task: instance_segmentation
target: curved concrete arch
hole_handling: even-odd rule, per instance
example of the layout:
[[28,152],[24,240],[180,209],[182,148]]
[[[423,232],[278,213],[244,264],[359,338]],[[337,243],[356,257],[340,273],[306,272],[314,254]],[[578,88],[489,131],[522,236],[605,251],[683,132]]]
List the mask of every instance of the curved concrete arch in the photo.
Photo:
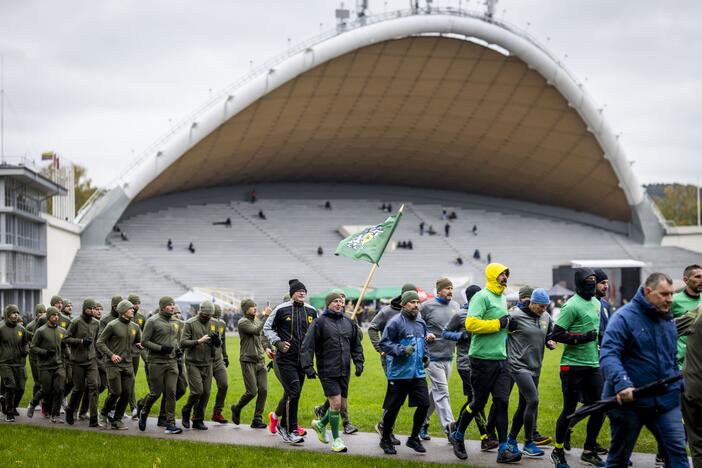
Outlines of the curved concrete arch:
[[[94,213],[84,231],[84,243],[102,243],[109,231],[132,200],[148,198],[166,193],[156,182],[162,177],[173,175],[178,163],[200,146],[216,144],[219,131],[236,117],[255,112],[255,106],[296,80],[325,65],[341,60],[357,51],[408,38],[425,37],[452,38],[477,44],[494,54],[501,53],[517,59],[539,75],[554,88],[579,117],[599,147],[600,154],[616,176],[618,184],[629,210],[615,210],[602,217],[630,223],[630,234],[654,243],[659,241],[663,228],[635,175],[617,138],[590,97],[558,60],[528,37],[513,30],[505,25],[486,21],[478,17],[452,14],[406,15],[399,14],[395,17],[389,16],[380,21],[346,31],[310,46],[289,57],[245,83],[231,93],[212,103],[201,115],[140,161],[138,165],[122,177],[118,184],[104,200],[93,207]],[[563,205],[573,209],[597,214],[596,206],[589,210],[581,204]],[[258,182],[255,180],[239,180],[238,182]],[[543,198],[532,200],[547,203]],[[284,172],[277,176],[284,178]],[[599,172],[607,172],[600,167]]]

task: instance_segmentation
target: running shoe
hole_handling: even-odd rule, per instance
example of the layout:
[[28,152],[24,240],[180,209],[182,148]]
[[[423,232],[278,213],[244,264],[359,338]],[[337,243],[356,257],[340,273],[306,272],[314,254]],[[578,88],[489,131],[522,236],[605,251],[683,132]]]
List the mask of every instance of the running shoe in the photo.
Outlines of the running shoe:
[[600,458],[598,454],[594,452],[586,452],[588,453],[583,452],[580,458],[581,463],[587,466],[593,466],[599,468],[605,467],[604,461]]
[[540,457],[545,454],[543,450],[538,447],[534,441],[529,442],[524,444],[522,448],[522,454],[528,457]]
[[[329,443],[328,433],[326,429],[326,426],[322,424],[320,420],[314,418],[311,422],[311,427],[317,434],[319,441],[325,444]],[[341,439],[334,439],[335,441]]]
[[499,447],[499,443],[497,440],[488,436],[482,439],[481,440],[481,451],[488,451],[493,450]]
[[501,443],[498,449],[498,454],[496,460],[497,463],[505,463],[507,464],[516,463],[520,461],[522,457],[521,453],[514,453],[511,446],[507,443]]
[[385,439],[381,438],[379,445],[383,451],[386,455],[393,455],[397,454],[397,452],[392,441],[389,439]]
[[182,428],[178,427],[174,425],[169,425],[164,431],[165,434],[179,434],[183,432]]
[[332,443],[332,451],[336,453],[340,453],[347,452],[347,448],[341,438],[335,438]]
[[466,452],[464,440],[460,439],[460,440],[455,438],[455,434],[453,432],[449,436],[449,441],[453,447],[453,451],[456,457],[462,460],[467,459],[467,452]]
[[99,413],[98,416],[98,423],[99,427],[103,429],[107,429],[108,421],[108,420],[107,416],[102,414],[103,413]]
[[344,434],[352,434],[358,432],[358,428],[353,424],[350,422],[348,422],[343,425],[343,430]]
[[30,403],[27,408],[27,416],[28,418],[32,418],[34,414],[35,408],[35,406]]
[[427,451],[426,450],[421,441],[419,437],[409,437],[406,443],[406,447],[410,448],[419,453],[424,453]]
[[521,453],[516,438],[509,436],[507,442],[509,446],[512,453]]
[[[375,429],[378,434],[382,439],[383,436],[383,426],[382,422],[380,422],[375,425]],[[401,442],[396,438],[394,434],[391,434],[390,437],[391,444],[396,446],[401,444]]]
[[276,433],[281,437],[284,442],[289,443],[290,443],[290,435],[286,429],[280,425],[279,421],[276,425],[275,429],[274,434]]
[[7,422],[15,422],[15,419],[14,414],[10,413],[8,414],[6,414],[4,419],[6,423]]
[[564,450],[553,449],[551,453],[551,458],[552,462],[556,468],[570,468],[566,460]]
[[659,453],[657,453],[655,459],[655,466],[664,466],[665,464],[665,462],[663,456]]
[[138,427],[141,432],[145,431],[147,422],[147,419],[148,415],[142,412],[140,412],[138,423]]
[[604,455],[609,453],[608,449],[602,446],[598,443],[596,442],[594,446],[594,450],[593,451],[599,455]]
[[301,437],[303,437],[307,435],[307,431],[303,428],[299,426],[297,426],[294,432],[296,434]]
[[274,413],[276,412],[271,411],[268,415],[269,422],[268,427],[269,432],[272,434],[276,434],[276,430],[279,420],[278,416]]
[[552,443],[552,438],[548,436],[542,435],[538,433],[534,436],[533,442],[538,446],[548,445],[548,444]]
[[111,425],[111,428],[115,430],[127,430],[128,428],[122,420],[114,420]]
[[422,440],[431,440],[431,437],[428,432],[428,424],[425,424],[420,427],[419,434],[419,438]]
[[250,426],[251,428],[256,429],[264,429],[268,427],[261,419],[255,419],[251,422]]

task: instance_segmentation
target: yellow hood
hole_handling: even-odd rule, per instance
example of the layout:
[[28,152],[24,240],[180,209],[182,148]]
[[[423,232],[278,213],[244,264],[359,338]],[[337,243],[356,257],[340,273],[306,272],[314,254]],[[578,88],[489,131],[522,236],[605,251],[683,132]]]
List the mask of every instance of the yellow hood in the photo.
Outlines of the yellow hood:
[[491,263],[487,265],[485,270],[486,284],[486,288],[492,292],[498,295],[502,295],[505,289],[505,286],[500,285],[497,281],[498,276],[505,271],[510,269],[508,267],[502,264],[496,263]]

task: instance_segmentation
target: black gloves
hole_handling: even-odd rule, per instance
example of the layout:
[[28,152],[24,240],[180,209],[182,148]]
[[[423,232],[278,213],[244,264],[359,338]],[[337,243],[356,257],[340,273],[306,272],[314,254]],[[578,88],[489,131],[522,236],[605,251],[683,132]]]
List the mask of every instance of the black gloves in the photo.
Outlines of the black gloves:
[[424,369],[425,368],[427,368],[429,366],[430,360],[428,356],[426,354],[422,359]]
[[507,327],[509,323],[510,317],[509,315],[503,315],[499,320],[500,325],[500,329],[503,329]]
[[355,375],[356,377],[360,377],[362,375],[363,371],[363,367],[362,365],[358,365],[357,367],[356,365]]
[[162,345],[161,348],[161,353],[164,354],[170,354],[173,352],[174,348],[171,346],[166,345]]
[[46,350],[44,356],[47,358],[53,357],[56,353],[56,349],[52,349],[54,348]]
[[594,330],[590,330],[583,335],[583,337],[578,339],[576,344],[588,343],[596,340],[597,338],[597,332]]
[[223,359],[226,369],[227,367],[228,369],[229,363],[228,357],[224,356]]
[[215,348],[219,348],[222,345],[221,336],[219,333],[212,333],[209,335],[210,339],[210,340],[209,344]]
[[87,336],[82,338],[82,344],[85,346],[89,346],[92,344],[93,340],[91,337]]
[[308,379],[316,379],[316,372],[313,370],[315,369],[309,369],[305,371],[305,373]]

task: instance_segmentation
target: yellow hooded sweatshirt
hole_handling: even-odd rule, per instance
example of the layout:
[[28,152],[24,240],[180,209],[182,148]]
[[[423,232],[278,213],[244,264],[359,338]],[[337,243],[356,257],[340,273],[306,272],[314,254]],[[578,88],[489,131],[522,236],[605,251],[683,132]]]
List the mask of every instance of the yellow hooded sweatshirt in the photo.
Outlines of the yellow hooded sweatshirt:
[[509,269],[506,265],[492,263],[487,266],[485,271],[486,281],[486,287],[474,295],[471,301],[465,324],[466,330],[474,334],[471,340],[469,356],[484,359],[497,360],[506,359],[506,329],[500,329],[500,318],[508,313],[506,300],[502,294],[506,288],[497,282],[498,276]]

